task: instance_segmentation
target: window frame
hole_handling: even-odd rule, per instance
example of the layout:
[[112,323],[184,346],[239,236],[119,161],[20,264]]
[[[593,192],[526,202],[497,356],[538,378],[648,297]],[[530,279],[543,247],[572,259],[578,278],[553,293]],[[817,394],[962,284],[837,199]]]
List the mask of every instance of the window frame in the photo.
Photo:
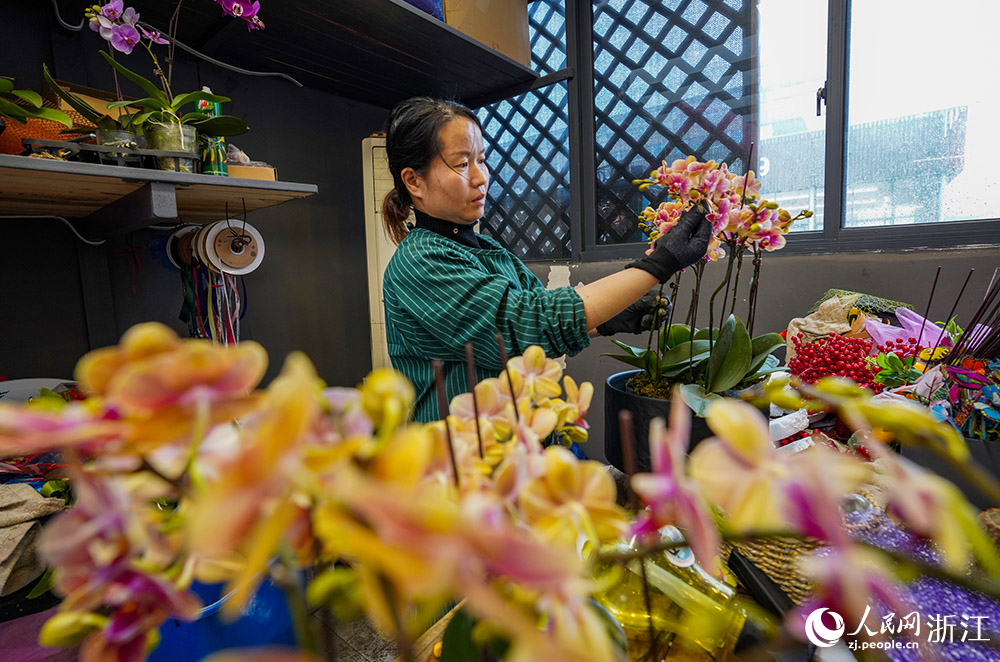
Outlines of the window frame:
[[[890,251],[899,252],[993,247],[1000,245],[1000,218],[863,228],[842,227],[846,197],[846,156],[851,0],[828,0],[827,78],[824,84],[826,120],[824,179],[824,223],[823,230],[789,233],[782,255],[829,254]],[[530,260],[537,262],[596,262],[635,258],[637,244],[598,245],[596,241],[597,189],[593,59],[593,0],[565,0],[567,67],[541,79],[532,87],[536,89],[558,81],[567,80],[570,172],[569,238],[571,247],[569,260]]]

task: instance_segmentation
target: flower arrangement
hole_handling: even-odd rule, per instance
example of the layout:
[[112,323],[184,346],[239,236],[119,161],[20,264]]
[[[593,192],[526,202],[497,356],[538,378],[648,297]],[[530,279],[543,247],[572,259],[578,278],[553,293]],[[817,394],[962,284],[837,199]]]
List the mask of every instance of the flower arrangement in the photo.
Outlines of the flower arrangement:
[[[760,197],[761,182],[751,170],[742,176],[730,172],[727,163],[698,162],[693,155],[669,164],[665,162],[645,179],[634,181],[642,192],[654,187],[662,187],[669,198],[655,207],[646,207],[640,216],[640,224],[651,244],[677,224],[684,212],[697,206],[703,210],[712,225],[712,236],[706,257],[691,268],[695,280],[691,304],[683,323],[673,324],[673,311],[655,343],[657,324],[653,325],[645,351],[614,341],[627,354],[606,354],[644,370],[644,374],[633,383],[633,388],[643,394],[666,396],[674,383],[688,384],[682,393],[691,406],[702,416],[708,402],[719,393],[755,381],[777,366],[777,360],[767,358],[784,342],[775,333],[752,337],[762,254],[780,249],[785,245],[785,235],[795,221],[813,216],[811,211],[804,210],[795,215]],[[726,258],[726,274],[709,299],[709,327],[697,329],[697,313],[705,265]],[[753,272],[750,284],[748,321],[745,325],[735,314],[743,258],[748,253],[752,256]],[[724,287],[726,292],[723,298],[721,319],[726,319],[719,329],[715,327],[716,300]],[[681,276],[679,272],[671,286],[675,299]],[[726,302],[730,288],[732,292],[730,303]]]
[[[451,600],[464,599],[464,610],[481,623],[464,634],[469,647],[502,640],[507,660],[620,660],[623,652],[591,597],[623,577],[607,568],[689,544],[703,569],[718,574],[720,542],[777,535],[814,537],[826,543],[823,559],[804,564],[816,587],[812,600],[788,615],[783,625],[795,641],[805,638],[803,619],[813,609],[833,609],[846,620],[867,618],[866,608],[911,611],[904,583],[918,573],[932,573],[1000,599],[1000,558],[955,487],[871,442],[888,482],[887,506],[917,535],[938,544],[939,563],[926,562],[857,542],[840,527],[838,499],[873,479],[871,466],[819,444],[795,455],[774,449],[765,419],[746,403],[722,399],[710,405],[707,418],[716,436],[686,454],[690,413],[676,396],[669,426],[658,421],[651,432],[653,470],[630,481],[645,507],[633,521],[617,504],[614,483],[601,464],[579,460],[558,443],[544,449],[541,441],[554,433],[579,438],[592,390],[589,384],[578,385],[536,347],[509,361],[506,371],[451,401],[446,419],[426,425],[407,422],[414,395],[411,385],[391,370],[377,370],[357,389],[325,388],[305,355],[292,354],[266,391],[255,390],[267,366],[266,352],[253,342],[222,348],[201,340],[182,340],[161,324],[144,324],[127,331],[119,346],[91,352],[78,363],[76,376],[88,400],[0,407],[0,454],[30,454],[58,448],[68,464],[75,504],[48,524],[41,545],[63,603],[41,632],[43,645],[81,645],[81,660],[141,660],[156,643],[156,629],[168,618],[193,619],[200,605],[189,588],[193,581],[226,582],[233,593],[222,609],[237,615],[268,571],[286,590],[298,620],[298,636],[304,660],[322,652],[307,618],[308,602],[346,619],[364,614],[397,640],[403,659],[412,659],[412,642]],[[814,384],[770,383],[766,396],[785,408],[834,408],[861,431],[878,425],[903,442],[936,450],[955,461],[1000,503],[1000,487],[969,464],[961,436],[912,402],[872,402],[869,393],[845,381],[826,379]],[[696,610],[678,626],[680,637],[713,629],[713,618]],[[687,540],[665,544],[655,531],[664,524],[676,524]],[[315,569],[307,588],[298,569]],[[616,541],[636,540],[624,555]],[[780,648],[790,643],[780,637],[767,645]]]

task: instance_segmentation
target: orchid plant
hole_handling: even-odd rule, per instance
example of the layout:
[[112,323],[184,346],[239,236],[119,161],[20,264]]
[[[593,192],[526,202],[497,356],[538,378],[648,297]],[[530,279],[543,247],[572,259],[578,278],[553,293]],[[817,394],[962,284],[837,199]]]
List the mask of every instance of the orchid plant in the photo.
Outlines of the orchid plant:
[[[182,340],[166,327],[150,323],[131,328],[118,346],[92,352],[81,359],[75,374],[88,400],[0,406],[0,455],[62,450],[75,494],[75,505],[46,525],[41,548],[63,601],[40,635],[45,646],[81,645],[81,660],[141,661],[156,644],[158,628],[169,618],[195,620],[201,606],[190,588],[193,581],[228,583],[225,613],[238,615],[268,572],[293,602],[303,656],[281,660],[313,660],[322,650],[311,628],[307,602],[347,619],[365,614],[384,632],[395,636],[404,659],[412,659],[412,643],[446,604],[464,598],[466,611],[485,625],[473,639],[501,637],[508,642],[507,659],[597,661],[622,659],[622,650],[589,597],[615,578],[595,568],[663,551],[657,529],[667,523],[679,527],[703,569],[718,573],[720,542],[774,535],[810,536],[827,542],[826,557],[804,566],[816,586],[815,599],[789,615],[784,625],[794,638],[804,638],[803,615],[823,606],[853,619],[867,603],[903,608],[902,579],[916,567],[1000,597],[1000,560],[955,486],[871,444],[890,475],[889,507],[916,533],[938,543],[943,554],[940,568],[894,558],[852,540],[840,526],[836,502],[872,478],[870,465],[819,444],[796,455],[774,449],[765,419],[749,404],[725,399],[710,404],[707,421],[716,435],[686,454],[691,413],[676,396],[669,426],[658,420],[651,431],[652,473],[633,476],[632,487],[646,508],[632,517],[616,504],[616,487],[603,465],[578,459],[559,444],[542,445],[555,434],[581,440],[592,386],[578,385],[536,346],[509,361],[506,371],[452,400],[447,418],[430,424],[410,423],[413,387],[393,370],[376,370],[357,388],[326,388],[304,354],[292,354],[267,390],[256,390],[268,364],[265,351],[253,341],[226,348],[200,340]],[[968,452],[953,430],[911,402],[877,402],[852,384],[828,379],[815,385],[771,383],[767,396],[784,408],[834,407],[855,427],[887,429],[903,442],[933,448],[961,464],[1000,502],[1000,487],[966,464]],[[622,539],[638,541],[628,559],[613,551]],[[297,579],[303,566],[316,568],[308,588]],[[964,576],[971,559],[982,568]]]
[[[664,188],[669,199],[655,207],[647,206],[640,215],[640,227],[647,235],[650,246],[679,222],[682,214],[697,205],[703,206],[712,225],[712,235],[705,258],[691,267],[695,280],[691,304],[683,324],[673,324],[672,316],[654,344],[657,325],[652,328],[645,351],[616,341],[627,354],[606,354],[642,369],[650,392],[668,391],[670,383],[686,383],[701,387],[683,392],[691,405],[702,416],[707,403],[705,397],[752,381],[776,366],[773,361],[765,365],[766,358],[783,343],[774,333],[752,338],[761,260],[763,253],[779,250],[785,245],[785,235],[795,221],[813,216],[811,211],[803,210],[794,216],[760,196],[761,182],[752,170],[743,175],[730,172],[727,163],[699,162],[692,155],[668,165],[665,161],[646,178],[632,182],[643,192],[655,187]],[[726,274],[712,295],[709,304],[709,326],[700,330],[695,326],[705,264],[727,260]],[[748,320],[745,325],[735,314],[743,257],[750,252],[754,268],[750,287]],[[715,328],[715,301],[724,287],[726,291],[722,306],[722,317],[728,321],[719,328]],[[681,276],[679,272],[671,285],[675,299]],[[731,288],[732,296],[728,307],[725,300]]]
[[[183,113],[184,106],[202,101],[213,103],[228,102],[230,98],[199,91],[175,95],[170,86],[170,70],[161,66],[153,45],[167,45],[171,47],[169,59],[172,64],[174,36],[165,34],[141,23],[139,13],[132,7],[125,7],[122,0],[109,0],[102,5],[94,5],[86,10],[90,28],[108,43],[108,53],[100,53],[116,71],[134,83],[148,95],[137,101],[120,101],[110,104],[108,108],[142,107],[143,111],[118,122],[122,128],[141,127],[145,124],[194,125],[201,134],[215,136],[229,136],[243,134],[250,129],[240,118],[224,115],[212,117],[196,112]],[[154,74],[159,82],[159,87],[148,79],[126,68],[114,58],[114,52],[130,55],[137,46],[144,47],[152,61]],[[263,29],[264,25],[258,15],[260,2],[251,3],[244,0],[218,0],[225,14],[245,20],[249,30]],[[98,113],[79,99],[63,91],[60,95],[71,105],[87,117]],[[173,23],[174,29],[180,6],[179,1]],[[100,127],[103,120],[98,116],[95,122]],[[59,85],[53,85],[57,93],[61,92]]]

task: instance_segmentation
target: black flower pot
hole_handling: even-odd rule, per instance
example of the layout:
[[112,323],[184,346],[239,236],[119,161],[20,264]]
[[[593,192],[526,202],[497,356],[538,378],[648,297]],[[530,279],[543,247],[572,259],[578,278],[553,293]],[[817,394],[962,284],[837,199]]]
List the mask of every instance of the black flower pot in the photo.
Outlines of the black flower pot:
[[[641,395],[628,391],[626,385],[629,380],[641,371],[633,370],[618,373],[608,377],[605,383],[604,405],[605,409],[605,454],[609,463],[622,471],[626,470],[620,436],[619,423],[619,412],[623,410],[631,411],[633,421],[633,433],[636,465],[635,472],[650,472],[649,437],[649,427],[652,420],[658,417],[668,421],[671,401]],[[695,417],[692,412],[690,448],[712,435],[705,419]]]

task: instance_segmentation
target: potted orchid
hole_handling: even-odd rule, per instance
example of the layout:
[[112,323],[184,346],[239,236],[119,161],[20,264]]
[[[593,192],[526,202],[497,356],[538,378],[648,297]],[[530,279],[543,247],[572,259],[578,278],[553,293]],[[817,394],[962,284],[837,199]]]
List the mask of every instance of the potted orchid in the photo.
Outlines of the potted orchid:
[[[704,417],[707,405],[726,391],[747,387],[778,367],[779,361],[773,354],[785,341],[776,333],[752,336],[762,255],[784,247],[786,233],[795,221],[813,215],[806,209],[794,216],[760,196],[761,182],[751,170],[743,176],[729,171],[727,163],[699,162],[692,155],[656,169],[647,178],[635,181],[641,191],[661,186],[669,198],[655,208],[648,205],[640,215],[640,225],[652,243],[678,223],[684,212],[699,205],[713,227],[707,255],[689,269],[694,279],[692,301],[684,318],[674,324],[673,309],[662,329],[652,326],[645,350],[612,340],[625,352],[604,354],[639,369],[610,376],[606,383],[606,452],[610,462],[622,468],[624,459],[619,445],[618,410],[629,409],[637,418],[637,460],[639,469],[648,468],[648,441],[644,432],[652,418],[665,415],[674,385],[683,385],[680,391],[684,400],[699,417]],[[725,260],[726,272],[710,296],[708,327],[697,327],[697,314],[707,265]],[[744,257],[751,256],[753,269],[749,287],[747,323],[735,315]],[[709,433],[703,422],[695,427],[696,442]],[[682,275],[680,271],[670,285],[675,298]],[[716,327],[716,312],[725,322]],[[716,302],[724,289],[720,308]]]
[[[140,88],[147,96],[135,101],[120,101],[110,104],[108,108],[141,107],[142,111],[129,116],[129,125],[143,131],[150,149],[184,152],[196,152],[198,133],[209,136],[230,136],[243,134],[250,129],[243,120],[229,115],[210,116],[197,112],[185,112],[185,107],[200,102],[219,103],[231,101],[226,97],[202,91],[177,94],[170,87],[170,70],[162,67],[152,45],[172,45],[172,38],[141,23],[139,15],[133,7],[124,7],[122,0],[110,0],[103,5],[95,5],[86,10],[90,27],[109,43],[109,53],[100,53],[115,70]],[[131,54],[136,46],[142,46],[151,58],[158,85],[122,65],[114,57],[115,52]],[[225,13],[244,19],[251,30],[264,28],[263,22],[258,18],[259,3],[234,2],[230,0],[220,2]],[[193,172],[193,159],[159,159],[160,169]]]

